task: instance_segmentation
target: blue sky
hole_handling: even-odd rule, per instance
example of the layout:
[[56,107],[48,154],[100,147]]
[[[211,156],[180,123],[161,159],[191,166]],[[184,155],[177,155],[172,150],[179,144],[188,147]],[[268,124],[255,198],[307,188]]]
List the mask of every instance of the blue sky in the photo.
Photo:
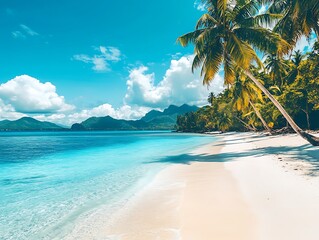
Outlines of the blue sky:
[[[49,81],[56,85],[59,93],[65,96],[70,103],[84,105],[101,103],[106,101],[117,106],[122,105],[122,98],[125,93],[128,70],[138,65],[150,65],[151,70],[161,77],[165,72],[165,65],[169,65],[172,55],[178,52],[184,53],[191,53],[192,49],[184,49],[176,44],[175,40],[181,34],[192,29],[196,20],[202,14],[194,8],[193,0],[128,1],[95,0],[91,1],[33,0],[29,1],[19,0],[9,0],[0,2],[1,10],[1,27],[0,36],[2,40],[0,50],[2,57],[0,61],[1,70],[0,81],[4,82],[18,75],[27,74],[44,82]],[[91,70],[92,66],[72,59],[74,55],[79,54],[95,55],[99,53],[93,49],[100,46],[110,46],[118,48],[121,52],[121,60],[117,62],[109,62],[111,71],[97,72]],[[26,31],[22,26],[28,27],[33,34]],[[79,101],[79,96],[83,97],[84,102]]]
[[[156,87],[164,78],[171,65],[171,61],[192,54],[192,48],[183,48],[176,43],[176,38],[183,33],[192,30],[196,21],[201,14],[193,0],[132,1],[128,0],[119,1],[103,0],[81,1],[43,0],[1,0],[0,5],[0,20],[1,24],[0,35],[1,40],[0,49],[1,54],[0,63],[0,84],[4,84],[18,76],[26,75],[40,81],[30,80],[34,85],[49,82],[56,88],[54,92],[60,97],[64,97],[65,104],[72,105],[75,111],[97,107],[104,104],[110,104],[114,110],[128,104],[124,100],[128,90],[128,83],[130,72],[136,69],[146,67],[142,74],[152,74],[152,84]],[[30,109],[18,107],[20,113],[36,115],[38,112],[47,116],[62,111],[49,109]],[[2,99],[4,107],[17,109],[16,103]],[[163,108],[164,102],[160,104],[145,104],[145,108]],[[3,105],[0,119],[5,117]],[[27,81],[19,79],[20,83]],[[195,99],[189,99],[191,104]],[[169,104],[175,101],[165,101]],[[133,101],[130,106],[136,105]]]
[[[152,108],[162,109],[171,104],[181,104],[185,103],[201,105],[205,103],[209,90],[202,86],[198,71],[193,75],[190,70],[192,47],[183,48],[176,43],[176,38],[182,34],[192,30],[197,20],[203,12],[197,0],[163,0],[159,1],[131,0],[114,1],[108,0],[93,0],[89,1],[79,0],[1,0],[0,5],[0,43],[0,120],[7,118],[12,119],[27,115],[46,120],[67,124],[82,120],[93,115],[99,116],[110,115],[117,118],[136,119]],[[217,76],[216,84],[210,89],[219,92],[222,86],[222,79]]]

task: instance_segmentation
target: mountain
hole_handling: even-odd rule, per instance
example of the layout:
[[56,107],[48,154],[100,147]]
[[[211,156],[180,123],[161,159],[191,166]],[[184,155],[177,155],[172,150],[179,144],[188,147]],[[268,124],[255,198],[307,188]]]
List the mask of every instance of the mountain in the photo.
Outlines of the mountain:
[[146,121],[144,122],[149,122],[155,119],[162,118],[163,116],[168,117],[174,121],[175,122],[176,122],[177,116],[180,115],[184,115],[185,113],[197,111],[198,107],[196,106],[192,106],[185,104],[179,107],[174,105],[171,105],[162,112],[156,110],[152,110],[145,115],[141,120]]
[[53,123],[39,121],[30,117],[23,117],[19,119],[14,121],[4,120],[5,121],[0,121],[0,131],[49,131],[61,130],[65,129]]
[[144,122],[148,122],[157,117],[161,116],[163,113],[163,112],[156,110],[152,110],[146,114],[141,120],[146,121]]
[[[135,125],[129,122],[131,121],[121,120],[115,119],[109,116],[105,116],[107,117],[92,117],[82,122],[81,125],[85,128],[83,129],[92,130],[115,130],[113,129],[120,130],[133,130],[137,128],[133,126]],[[73,124],[72,129],[74,129],[74,125]]]
[[182,115],[186,113],[195,111],[199,108],[195,106],[190,106],[186,104],[179,107],[172,104],[162,112],[156,110],[152,110],[139,120],[129,120],[115,119],[109,116],[101,117],[92,117],[86,120],[81,123],[77,123],[72,125],[71,129],[76,131],[81,130],[170,130],[175,128],[176,120],[178,115]]

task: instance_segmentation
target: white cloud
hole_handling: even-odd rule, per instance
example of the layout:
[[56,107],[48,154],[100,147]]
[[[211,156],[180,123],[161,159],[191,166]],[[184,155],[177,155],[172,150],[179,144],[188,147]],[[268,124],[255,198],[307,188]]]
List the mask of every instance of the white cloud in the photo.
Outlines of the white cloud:
[[12,31],[12,36],[15,38],[20,38],[24,39],[27,37],[20,31],[14,31],[13,33]]
[[121,60],[120,58],[121,54],[120,50],[118,48],[112,47],[107,47],[101,46],[97,49],[102,53],[102,55],[105,59],[109,61],[113,61],[116,62]]
[[24,39],[28,36],[33,36],[31,37],[37,36],[40,34],[36,32],[29,27],[23,24],[18,25],[20,26],[21,30],[17,31],[14,31],[11,33],[14,38],[19,38]]
[[182,53],[178,52],[176,53],[171,55],[171,58],[175,60],[180,58],[182,55]]
[[110,116],[117,119],[138,119],[144,116],[151,108],[125,105],[115,109],[112,105],[106,103],[90,109],[85,109],[78,112],[74,112],[74,106],[66,104],[63,96],[59,96],[56,92],[56,88],[51,82],[42,83],[36,79],[26,75],[21,75],[0,85],[0,120],[8,119],[13,120],[26,116],[30,116],[41,121],[49,121],[64,125],[72,125],[73,123],[80,122],[94,116],[100,117],[103,116]]
[[22,117],[26,115],[25,114],[14,111],[16,110],[9,104],[5,104],[0,98],[0,121],[3,120],[7,119],[8,120],[14,120]]
[[25,113],[48,112],[57,112],[68,111],[74,109],[74,106],[65,103],[65,100],[63,96],[59,96],[56,92],[56,88],[51,82],[42,83],[37,79],[34,78],[27,75],[20,75],[9,81],[0,85],[0,98],[5,104],[9,104],[18,112]]
[[304,36],[301,37],[299,41],[298,41],[294,50],[295,51],[299,50],[304,53],[311,51],[311,50],[313,46],[316,41],[316,36],[314,32],[312,32],[312,33],[309,39],[308,39]]
[[23,24],[20,24],[20,26],[25,32],[26,33],[31,36],[37,36],[40,35],[29,27]]
[[[55,86],[51,82],[42,83],[36,79],[26,75],[19,76],[7,82],[0,85],[0,119],[16,119],[28,115],[42,121],[49,121],[69,126],[77,122],[81,122],[93,116],[110,116],[117,119],[139,119],[152,109],[162,110],[171,104],[180,105],[186,103],[200,106],[206,104],[209,92],[212,91],[217,94],[223,90],[223,79],[220,73],[217,75],[209,89],[202,85],[202,80],[197,69],[193,75],[191,68],[193,56],[183,56],[178,59],[173,59],[163,78],[159,81],[155,81],[155,73],[148,73],[149,69],[144,66],[138,67],[131,70],[128,77],[126,94],[123,98],[123,105],[119,107],[115,107],[107,103],[91,108],[75,111],[73,106],[65,103],[64,97],[57,94]],[[110,54],[109,59],[117,60],[121,56],[113,51],[106,51]],[[90,61],[84,56],[82,56],[83,61]],[[101,52],[105,51],[102,48]]]
[[[177,60],[172,60],[169,68],[166,72],[162,80],[157,84],[155,84],[155,73],[147,73],[148,68],[144,66],[131,70],[127,82],[127,92],[125,98],[125,103],[154,108],[164,108],[171,104],[181,105],[185,103],[199,105],[206,104],[208,95],[210,91],[206,86],[203,86],[201,77],[200,79],[199,69],[193,74],[191,70],[193,56],[184,56]],[[223,80],[221,76],[217,75],[212,83],[210,89],[217,94],[223,90]]]
[[90,109],[84,109],[78,112],[68,113],[70,114],[57,113],[49,115],[47,114],[32,115],[32,117],[37,119],[41,121],[48,121],[56,123],[61,125],[70,126],[75,123],[79,123],[91,117],[99,117],[110,116],[116,119],[120,119],[133,120],[139,119],[152,109],[150,108],[135,106],[124,105],[118,108],[115,108],[111,105],[106,103]]
[[41,121],[49,121],[57,123],[62,122],[60,123],[64,123],[67,116],[67,115],[60,113],[56,113],[58,114],[47,115],[41,114],[43,115],[34,115],[33,117]]
[[112,105],[105,103],[107,104],[103,104],[91,109],[85,109],[78,113],[71,114],[69,117],[76,120],[79,119],[85,120],[89,117],[95,116],[97,117],[106,116],[110,116],[117,119],[137,119],[145,115],[149,109],[148,108],[140,107],[132,107],[128,105],[124,105],[120,108],[114,109]]
[[121,53],[119,49],[114,47],[109,47],[101,46],[97,48],[94,49],[100,53],[92,56],[91,56],[84,54],[78,54],[73,56],[73,59],[76,60],[81,61],[85,63],[93,64],[93,65],[92,69],[96,71],[97,72],[102,72],[111,71],[109,62],[117,62],[121,60]]
[[124,105],[118,108],[114,108],[111,104],[106,103],[90,109],[84,109],[78,112],[67,114],[60,114],[44,115],[44,114],[33,116],[35,118],[42,121],[51,121],[59,124],[66,125],[70,125],[81,122],[91,117],[99,117],[110,116],[116,119],[120,119],[133,120],[139,119],[144,116],[147,112],[151,110],[150,108],[135,106]]

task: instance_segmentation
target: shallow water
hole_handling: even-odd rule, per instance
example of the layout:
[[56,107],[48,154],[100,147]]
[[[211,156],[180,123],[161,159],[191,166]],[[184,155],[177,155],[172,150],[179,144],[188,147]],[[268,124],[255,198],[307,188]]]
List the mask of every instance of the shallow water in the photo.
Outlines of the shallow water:
[[144,132],[60,132],[38,133],[0,133],[0,239],[43,239],[53,237],[64,232],[70,231],[80,217],[102,205],[116,208],[116,203],[129,196],[132,192],[136,191],[168,163],[160,160],[166,157],[182,154],[191,149],[213,141],[213,137],[209,136],[190,134],[181,134],[166,132]]

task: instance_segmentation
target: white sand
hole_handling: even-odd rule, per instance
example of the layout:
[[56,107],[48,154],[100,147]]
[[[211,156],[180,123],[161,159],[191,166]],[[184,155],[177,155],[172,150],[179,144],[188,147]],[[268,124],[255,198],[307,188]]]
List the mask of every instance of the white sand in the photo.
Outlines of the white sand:
[[222,135],[219,141],[203,147],[183,156],[185,162],[181,161],[159,173],[153,181],[121,210],[113,221],[97,231],[93,229],[89,233],[81,234],[77,239],[83,239],[168,240],[172,239],[195,240],[235,240],[319,240],[319,178],[317,174],[315,160],[319,161],[319,148],[312,147],[299,137],[295,135],[269,137],[248,133]]
[[[248,137],[245,141],[240,140],[236,142],[228,143],[222,151],[224,153],[238,153],[238,157],[234,161],[225,163],[226,168],[231,171],[237,180],[248,204],[252,207],[254,214],[258,219],[258,239],[267,240],[281,240],[285,239],[294,240],[319,240],[319,181],[318,177],[312,176],[312,165],[304,160],[319,160],[319,148],[312,147],[297,135],[280,136],[272,137],[261,137],[253,140],[249,138],[252,134],[248,134]],[[237,136],[232,136],[225,139],[234,140]]]
[[162,239],[209,240],[213,239],[226,240],[252,240],[256,239],[256,232],[255,219],[250,209],[243,199],[242,195],[236,182],[228,170],[226,170],[223,162],[218,162],[223,159],[216,159],[217,163],[211,156],[218,153],[221,147],[213,146],[206,146],[192,152],[187,156],[183,156],[189,161],[195,161],[191,164],[179,164],[168,168],[160,173],[154,181],[126,208],[122,212],[119,218],[110,226],[100,233],[100,237],[105,236],[112,236],[112,239],[128,239],[141,240]]

